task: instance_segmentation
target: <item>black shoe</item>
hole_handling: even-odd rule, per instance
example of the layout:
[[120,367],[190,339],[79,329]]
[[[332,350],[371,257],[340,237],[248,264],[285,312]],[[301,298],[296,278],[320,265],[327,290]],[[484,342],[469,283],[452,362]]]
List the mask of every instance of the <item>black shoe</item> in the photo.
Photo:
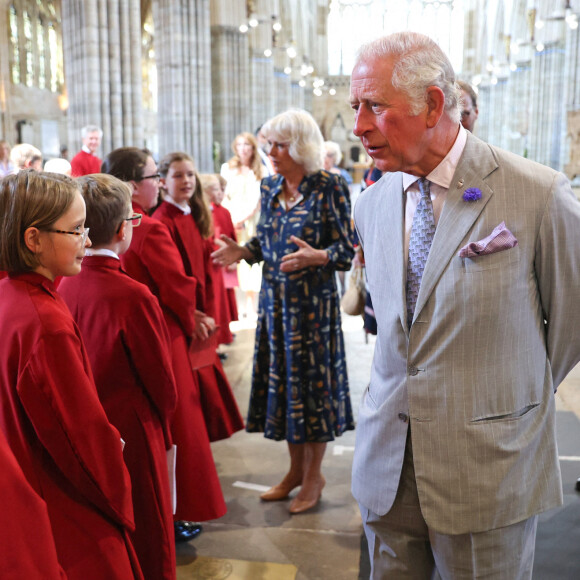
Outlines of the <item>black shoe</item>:
[[580,477],[576,482],[575,486],[575,490],[578,492],[580,492]]
[[181,520],[174,522],[175,538],[175,542],[186,542],[192,540],[199,535],[202,531],[202,527],[199,523]]
[[228,357],[227,353],[223,352],[219,352],[218,355],[219,359],[222,360],[226,360]]

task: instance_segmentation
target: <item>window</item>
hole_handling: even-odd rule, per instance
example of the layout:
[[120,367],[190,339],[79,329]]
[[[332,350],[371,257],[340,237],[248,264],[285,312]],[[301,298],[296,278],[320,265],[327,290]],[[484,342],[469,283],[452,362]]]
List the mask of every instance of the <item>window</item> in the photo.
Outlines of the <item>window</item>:
[[20,84],[56,92],[60,91],[64,81],[60,21],[55,1],[28,0],[14,0],[9,6],[10,48],[10,65],[11,79],[14,84]]

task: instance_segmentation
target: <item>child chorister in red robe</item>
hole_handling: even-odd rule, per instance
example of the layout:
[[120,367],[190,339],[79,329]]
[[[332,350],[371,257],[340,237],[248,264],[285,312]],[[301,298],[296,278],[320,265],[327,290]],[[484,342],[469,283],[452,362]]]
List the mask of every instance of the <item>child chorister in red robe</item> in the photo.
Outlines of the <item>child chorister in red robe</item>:
[[99,400],[81,334],[63,300],[55,291],[53,281],[58,276],[71,276],[79,273],[86,246],[91,246],[85,227],[85,204],[78,188],[70,178],[54,174],[23,171],[0,182],[0,267],[10,275],[0,281],[0,426],[17,461],[30,485],[46,504],[59,562],[69,580],[133,579],[142,577],[129,536],[134,527],[130,480],[123,458],[122,442],[118,431],[110,424]]
[[159,177],[156,164],[149,152],[133,147],[115,149],[104,159],[103,172],[111,174],[128,183],[132,190],[132,210],[143,215],[141,225],[134,230],[131,245],[120,257],[122,266],[132,278],[145,284],[158,299],[170,334],[172,350],[172,366],[178,393],[178,401],[171,427],[173,441],[177,448],[176,459],[176,484],[177,506],[174,519],[176,541],[191,540],[202,528],[192,521],[202,521],[218,518],[226,514],[226,507],[212,455],[200,399],[199,385],[188,361],[188,344],[194,336],[204,333],[210,324],[203,313],[196,311],[195,298],[197,283],[193,277],[186,275],[180,255],[165,225],[149,217],[146,212],[156,205],[159,192]]
[[81,331],[88,351],[100,399],[110,421],[119,431],[125,443],[124,456],[132,481],[132,493],[136,528],[131,537],[146,580],[174,580],[176,576],[176,562],[172,504],[166,452],[172,446],[170,428],[177,401],[176,387],[171,367],[171,343],[159,303],[147,286],[132,279],[123,271],[119,257],[131,244],[133,227],[140,225],[142,215],[132,212],[131,191],[127,184],[110,175],[98,174],[77,179],[87,207],[86,225],[90,228],[92,247],[88,250],[79,276],[63,279],[58,289],[67,304]]
[[[212,249],[216,250],[221,246],[220,237],[223,233],[237,242],[235,227],[229,210],[221,205],[225,194],[225,180],[218,174],[201,174],[200,178],[205,198],[208,201],[212,216],[214,244]],[[227,267],[220,266],[212,261],[214,274],[222,277],[226,295],[222,311],[222,316],[226,324],[238,320],[238,312],[235,292],[235,288],[239,285],[237,273],[237,264],[233,264]],[[222,186],[221,179],[224,182]]]
[[[159,169],[166,194],[164,200],[152,216],[167,225],[179,251],[187,274],[194,276],[198,281],[196,300],[198,309],[215,318],[216,309],[213,270],[210,255],[213,250],[213,241],[211,237],[211,215],[203,197],[201,185],[195,171],[193,160],[186,153],[173,153],[166,156],[160,163]],[[234,433],[244,428],[244,424],[232,391],[215,349],[212,356],[194,369],[200,385],[201,399],[210,440],[214,441],[230,437]]]

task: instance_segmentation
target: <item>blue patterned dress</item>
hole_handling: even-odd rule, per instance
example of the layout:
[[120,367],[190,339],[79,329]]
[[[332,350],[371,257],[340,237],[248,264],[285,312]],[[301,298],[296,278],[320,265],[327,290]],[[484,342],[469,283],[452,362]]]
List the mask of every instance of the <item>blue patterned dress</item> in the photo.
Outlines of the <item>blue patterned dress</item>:
[[[260,294],[252,384],[247,425],[248,432],[263,432],[266,438],[297,443],[330,441],[345,431],[354,429],[346,366],[344,343],[341,327],[340,304],[335,275],[336,270],[349,270],[354,253],[352,241],[353,235],[347,186],[339,176],[322,170],[304,177],[298,190],[305,198],[287,212],[278,200],[285,178],[276,175],[263,179],[261,189],[261,214],[256,236],[245,245],[254,255],[252,262],[264,261]],[[292,234],[317,249],[326,249],[330,260],[324,267],[312,267],[286,274],[279,269],[282,256],[297,251],[298,247],[289,240]]]

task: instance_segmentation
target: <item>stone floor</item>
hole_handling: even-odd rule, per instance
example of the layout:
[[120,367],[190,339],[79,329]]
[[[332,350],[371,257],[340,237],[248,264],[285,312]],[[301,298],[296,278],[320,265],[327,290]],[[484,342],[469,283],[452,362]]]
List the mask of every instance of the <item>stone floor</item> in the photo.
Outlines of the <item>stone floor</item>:
[[[258,497],[261,492],[277,482],[287,469],[287,451],[284,443],[265,440],[262,435],[240,432],[228,440],[212,444],[214,454],[229,512],[221,519],[204,523],[204,532],[193,542],[177,545],[178,580],[209,579],[232,580],[353,580],[368,578],[368,560],[358,508],[350,493],[350,473],[354,442],[354,431],[329,444],[323,466],[327,482],[320,504],[310,512],[292,517],[287,510],[289,501],[262,503]],[[577,415],[580,411],[580,369],[573,372],[559,391],[558,400],[559,435],[566,507],[543,515],[539,524],[534,580],[577,580],[580,576],[580,495],[574,491],[574,483],[580,475],[580,422]],[[345,316],[344,327],[352,401],[356,413],[363,392],[368,382],[374,346],[374,336],[366,342],[360,318]],[[251,324],[237,324],[235,342],[227,348],[228,358],[224,365],[241,410],[245,415],[249,393],[254,332]]]

